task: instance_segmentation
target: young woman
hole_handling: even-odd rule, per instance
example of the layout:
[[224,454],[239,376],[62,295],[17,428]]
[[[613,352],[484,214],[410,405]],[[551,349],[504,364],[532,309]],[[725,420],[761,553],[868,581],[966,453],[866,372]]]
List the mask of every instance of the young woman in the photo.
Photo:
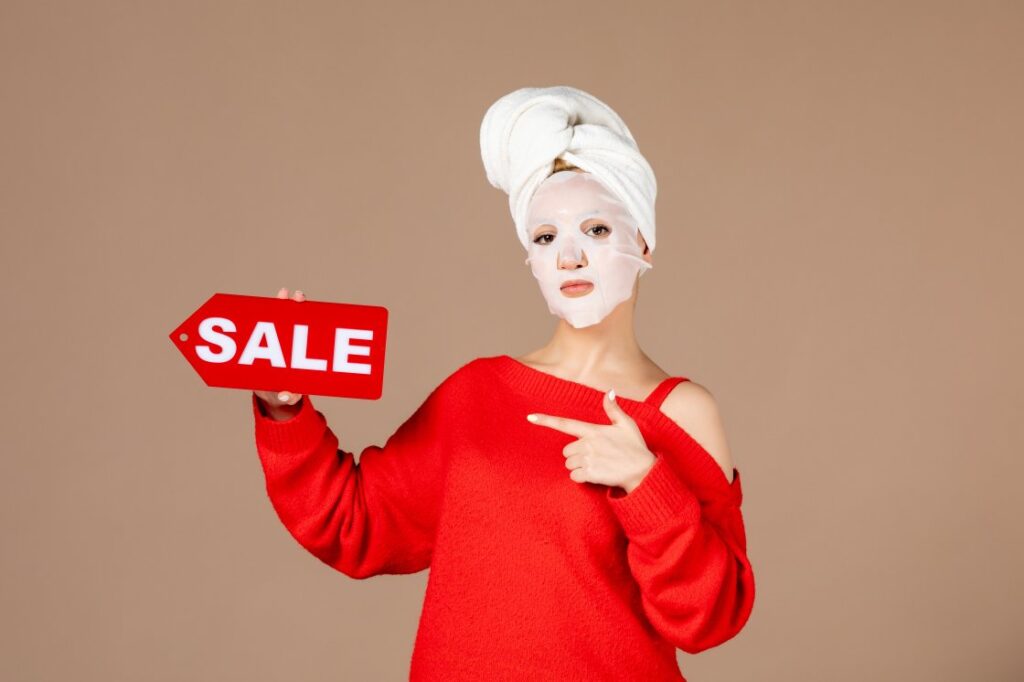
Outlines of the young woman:
[[490,106],[481,129],[481,151],[490,182],[508,192],[516,229],[550,311],[559,318],[553,338],[542,348],[519,358],[503,355],[475,358],[448,376],[382,446],[364,447],[358,460],[344,449],[308,396],[258,391],[252,397],[256,442],[272,504],[294,538],[320,560],[354,579],[431,570],[409,672],[412,680],[682,680],[674,649],[697,653],[735,637],[748,620],[754,602],[754,578],[746,550],[739,471],[732,464],[715,401],[705,386],[662,371],[637,345],[633,323],[639,278],[652,265],[654,177],[622,121],[602,102],[582,91],[563,87],[518,89]]

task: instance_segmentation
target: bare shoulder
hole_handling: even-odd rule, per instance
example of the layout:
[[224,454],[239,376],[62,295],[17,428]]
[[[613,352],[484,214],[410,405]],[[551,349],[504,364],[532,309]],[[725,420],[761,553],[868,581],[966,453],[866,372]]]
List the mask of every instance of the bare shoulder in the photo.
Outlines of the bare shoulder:
[[691,381],[683,381],[678,384],[668,393],[661,406],[661,411],[684,430],[707,451],[723,470],[727,481],[732,482],[734,465],[726,438],[723,420],[717,403],[711,392],[701,384]]

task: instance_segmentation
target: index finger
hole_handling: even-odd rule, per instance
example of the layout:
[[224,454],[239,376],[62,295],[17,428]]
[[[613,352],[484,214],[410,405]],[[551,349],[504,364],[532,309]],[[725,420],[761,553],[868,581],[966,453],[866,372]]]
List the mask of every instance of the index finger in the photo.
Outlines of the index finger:
[[535,413],[527,415],[527,419],[533,423],[555,429],[575,436],[579,438],[592,434],[598,425],[590,422],[540,413]]

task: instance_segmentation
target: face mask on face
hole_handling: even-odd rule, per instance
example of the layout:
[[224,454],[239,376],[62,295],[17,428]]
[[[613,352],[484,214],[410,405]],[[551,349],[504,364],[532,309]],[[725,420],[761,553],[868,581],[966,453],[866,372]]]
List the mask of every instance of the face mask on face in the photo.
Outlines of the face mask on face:
[[[552,175],[541,184],[530,203],[527,224],[531,240],[526,261],[537,280],[551,313],[564,319],[576,329],[599,323],[619,304],[630,297],[637,277],[653,266],[642,258],[643,250],[638,243],[636,223],[622,204],[601,183],[588,173],[562,171]],[[562,284],[572,280],[581,280],[591,283],[588,287],[575,291],[562,291]]]

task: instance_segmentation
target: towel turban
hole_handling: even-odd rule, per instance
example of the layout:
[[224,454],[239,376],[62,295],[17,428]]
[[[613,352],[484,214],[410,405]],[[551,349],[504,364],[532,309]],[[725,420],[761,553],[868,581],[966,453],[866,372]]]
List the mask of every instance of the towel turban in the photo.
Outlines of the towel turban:
[[559,157],[593,175],[624,204],[651,251],[655,248],[655,203],[657,187],[654,172],[640,152],[632,134],[617,113],[593,95],[569,86],[523,87],[502,97],[489,107],[482,121],[480,133],[481,154],[489,183],[508,194],[510,209],[518,236],[524,247],[529,248],[529,229],[525,222],[530,202],[539,185],[550,175],[554,160]]

